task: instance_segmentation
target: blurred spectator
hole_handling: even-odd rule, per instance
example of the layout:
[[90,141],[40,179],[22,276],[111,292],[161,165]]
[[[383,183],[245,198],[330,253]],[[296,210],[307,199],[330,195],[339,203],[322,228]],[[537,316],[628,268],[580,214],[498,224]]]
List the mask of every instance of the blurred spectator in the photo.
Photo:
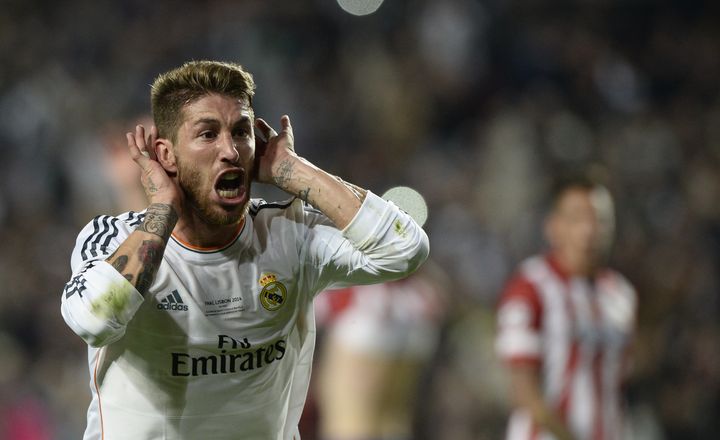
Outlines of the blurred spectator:
[[438,276],[438,268],[433,268],[430,262],[426,266],[406,279],[394,282],[325,292],[316,299],[316,314],[319,325],[323,328],[314,394],[318,409],[320,438],[328,440],[402,440],[411,438],[416,414],[423,394],[421,380],[428,367],[438,344],[440,327],[443,322],[446,280]]
[[0,350],[3,354],[3,363],[0,367],[0,438],[11,440],[52,440],[53,425],[46,407],[39,392],[28,383],[18,383],[27,360],[21,347],[4,333],[0,333]]

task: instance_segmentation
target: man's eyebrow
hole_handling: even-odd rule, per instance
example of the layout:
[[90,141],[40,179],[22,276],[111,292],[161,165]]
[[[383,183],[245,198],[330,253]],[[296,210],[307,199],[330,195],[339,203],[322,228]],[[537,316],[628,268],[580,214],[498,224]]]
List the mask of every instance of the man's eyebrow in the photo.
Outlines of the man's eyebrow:
[[219,122],[217,119],[213,118],[201,118],[193,123],[193,126],[196,126],[206,124],[218,124]]
[[236,125],[245,124],[250,123],[252,126],[253,120],[253,118],[248,115],[243,115],[233,124]]
[[[193,123],[193,126],[208,124],[219,124],[220,122],[217,118],[208,117],[199,119]],[[248,123],[253,124],[253,118],[248,115],[242,115],[238,120],[233,123],[233,125],[247,124]]]

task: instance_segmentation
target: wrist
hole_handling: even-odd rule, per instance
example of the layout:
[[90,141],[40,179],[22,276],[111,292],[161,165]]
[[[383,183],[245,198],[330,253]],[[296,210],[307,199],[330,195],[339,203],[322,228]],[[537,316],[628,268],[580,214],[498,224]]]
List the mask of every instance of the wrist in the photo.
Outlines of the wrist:
[[313,180],[313,172],[318,169],[308,161],[297,156],[288,156],[273,168],[273,176],[272,181],[275,186],[295,196],[301,196],[300,192],[308,186],[309,182]]
[[148,198],[149,203],[148,208],[154,205],[163,205],[172,207],[175,216],[179,218],[182,212],[182,206],[181,201],[177,199],[174,195],[162,196],[164,195],[154,195]]
[[176,209],[169,203],[152,202],[146,210],[144,221],[137,229],[160,237],[165,244],[176,224],[178,219],[178,215]]

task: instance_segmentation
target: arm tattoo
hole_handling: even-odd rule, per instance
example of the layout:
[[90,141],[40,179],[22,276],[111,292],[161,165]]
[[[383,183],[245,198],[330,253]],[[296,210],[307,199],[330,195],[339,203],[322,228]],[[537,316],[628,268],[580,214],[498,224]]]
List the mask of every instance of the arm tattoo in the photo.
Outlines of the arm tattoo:
[[141,263],[145,266],[159,266],[162,259],[164,244],[153,240],[144,240],[138,250],[138,256]]
[[168,204],[153,203],[147,208],[144,221],[138,229],[158,236],[166,243],[178,219],[177,214],[172,206]]
[[143,266],[137,278],[136,289],[143,295],[148,291],[153,281],[155,275],[162,261],[163,252],[164,248],[164,244],[153,240],[144,240],[138,250],[138,257]]
[[289,159],[285,159],[280,165],[278,169],[278,175],[273,177],[274,184],[283,190],[290,180],[291,180],[293,172],[293,162]]
[[309,199],[310,191],[311,193],[311,188],[308,187],[308,188],[299,191],[298,196],[300,199],[304,201],[312,204]]
[[[126,255],[120,255],[111,263],[114,269],[115,268],[118,272],[122,272],[125,268],[128,262],[128,256]],[[109,258],[112,259],[112,256]]]
[[147,189],[149,193],[156,193],[158,190],[156,186],[152,180],[148,178],[148,182]]
[[151,273],[147,268],[142,270],[137,279],[136,288],[140,294],[144,296],[147,292],[152,284],[155,274]]

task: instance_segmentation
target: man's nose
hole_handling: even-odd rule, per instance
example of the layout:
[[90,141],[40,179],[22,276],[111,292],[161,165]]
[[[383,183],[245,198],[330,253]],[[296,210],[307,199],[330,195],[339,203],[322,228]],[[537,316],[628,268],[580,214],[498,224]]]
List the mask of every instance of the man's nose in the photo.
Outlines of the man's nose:
[[594,220],[588,220],[583,223],[581,229],[583,237],[589,240],[594,240],[598,236],[599,230],[599,226],[597,221],[593,219]]
[[238,145],[230,134],[219,137],[219,143],[218,147],[220,150],[220,154],[221,160],[227,161],[233,163],[239,163],[240,154]]

